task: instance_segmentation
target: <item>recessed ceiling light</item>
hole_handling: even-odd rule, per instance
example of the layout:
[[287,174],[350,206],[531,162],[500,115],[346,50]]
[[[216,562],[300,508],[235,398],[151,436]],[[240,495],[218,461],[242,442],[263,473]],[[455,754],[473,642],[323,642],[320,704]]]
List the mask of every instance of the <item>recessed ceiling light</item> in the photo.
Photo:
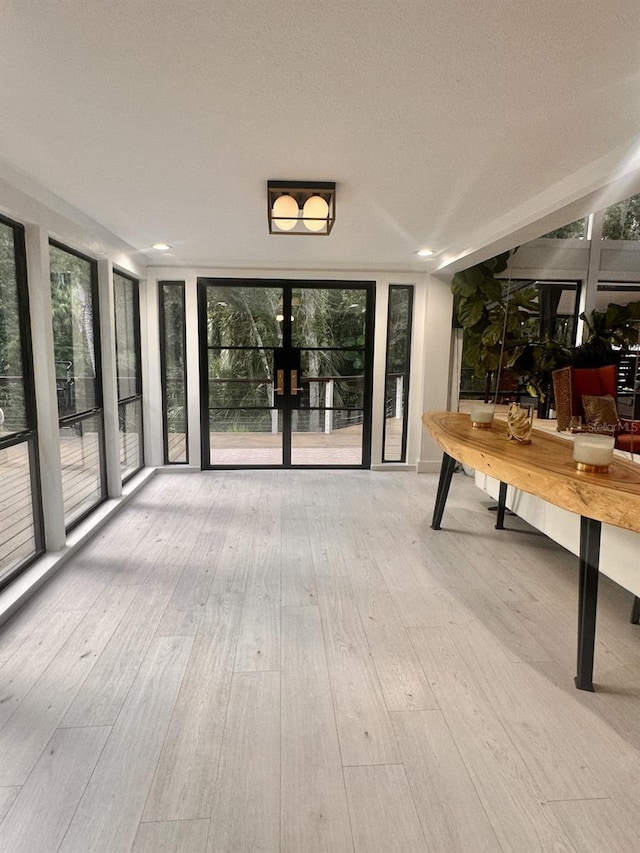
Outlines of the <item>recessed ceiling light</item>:
[[433,255],[435,251],[428,249],[425,248],[417,251],[416,254],[421,257],[428,257]]
[[171,247],[170,245],[163,242],[160,242],[153,244],[152,248],[155,250],[160,251],[168,251],[172,248]]

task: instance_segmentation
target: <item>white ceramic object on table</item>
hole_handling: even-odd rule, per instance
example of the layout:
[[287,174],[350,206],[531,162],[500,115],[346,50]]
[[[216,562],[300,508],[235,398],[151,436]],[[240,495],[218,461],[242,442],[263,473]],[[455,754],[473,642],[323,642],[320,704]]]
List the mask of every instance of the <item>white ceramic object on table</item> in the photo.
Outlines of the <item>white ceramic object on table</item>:
[[615,443],[614,436],[584,434],[575,436],[573,452],[573,459],[577,469],[593,473],[603,473],[607,471],[612,460]]
[[470,417],[471,423],[473,428],[482,429],[487,429],[491,428],[495,412],[495,404],[475,403],[471,406]]

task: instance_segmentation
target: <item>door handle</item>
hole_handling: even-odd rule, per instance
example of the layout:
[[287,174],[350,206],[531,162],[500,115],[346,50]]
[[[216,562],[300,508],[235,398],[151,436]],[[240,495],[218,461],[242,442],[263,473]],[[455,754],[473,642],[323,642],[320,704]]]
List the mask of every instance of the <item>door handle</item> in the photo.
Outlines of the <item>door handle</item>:
[[291,394],[296,395],[303,390],[302,386],[298,384],[298,370],[291,370]]
[[276,386],[275,390],[277,395],[281,396],[284,395],[284,370],[276,370]]

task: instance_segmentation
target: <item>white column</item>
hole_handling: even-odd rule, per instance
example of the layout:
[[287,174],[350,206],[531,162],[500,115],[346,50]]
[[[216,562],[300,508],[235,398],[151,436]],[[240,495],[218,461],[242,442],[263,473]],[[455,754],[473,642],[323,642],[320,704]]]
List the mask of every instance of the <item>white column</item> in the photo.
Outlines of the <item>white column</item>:
[[59,439],[54,347],[53,338],[48,234],[38,225],[26,225],[25,232],[31,325],[33,344],[34,379],[38,427],[38,441],[44,522],[45,546],[48,551],[57,551],[63,548],[66,541]]
[[[194,274],[187,277],[185,283],[185,310],[186,372],[187,390],[189,463],[190,467],[201,468],[201,462],[200,377],[198,335],[197,290],[197,276]],[[208,406],[208,401],[203,401],[204,406]]]
[[459,411],[460,405],[460,389],[464,336],[464,330],[461,328],[456,328],[452,330],[452,340],[451,363],[449,392],[450,408],[453,411]]
[[[271,412],[271,434],[278,434],[278,418],[279,412],[277,409],[273,408]],[[275,406],[275,392],[272,384],[270,391],[270,397],[271,407]]]
[[[603,210],[590,215],[588,234],[589,240],[589,259],[586,279],[581,289],[578,314],[584,313],[588,315],[595,309],[599,277],[602,242],[602,230],[605,211]],[[586,324],[579,318],[577,326],[577,333],[576,340],[579,345],[586,335]]]
[[[452,339],[451,321],[453,309],[453,297],[448,283],[431,276],[428,284],[423,329],[423,383],[421,412],[428,411],[447,410],[449,406],[448,397]],[[418,461],[418,471],[439,471],[443,452],[430,437],[419,421],[419,417],[415,417],[413,421],[421,426],[420,457]]]
[[120,447],[117,384],[113,277],[112,263],[110,259],[100,259],[98,263],[98,277],[101,347],[104,420],[107,490],[109,497],[119,497],[122,493],[122,484],[120,460]]
[[331,433],[333,429],[333,421],[334,389],[334,379],[329,379],[325,385],[325,404],[324,427],[324,432],[327,434]]
[[383,431],[385,415],[385,385],[387,320],[389,284],[387,279],[378,279],[376,285],[374,347],[373,366],[372,424],[371,465],[376,466],[382,464],[382,451]]
[[400,419],[403,417],[404,383],[404,376],[398,376],[396,379],[395,410],[395,414],[394,415],[395,419]]
[[145,465],[155,467],[163,465],[163,427],[160,358],[159,319],[157,279],[150,278],[140,284],[141,336],[143,407],[143,417]]

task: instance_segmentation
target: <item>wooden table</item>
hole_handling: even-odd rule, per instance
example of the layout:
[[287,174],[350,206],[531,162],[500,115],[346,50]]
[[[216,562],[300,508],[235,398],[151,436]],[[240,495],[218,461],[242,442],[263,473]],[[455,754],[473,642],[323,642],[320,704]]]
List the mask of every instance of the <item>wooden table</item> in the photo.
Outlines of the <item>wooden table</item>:
[[[423,424],[443,451],[443,460],[431,528],[439,530],[453,473],[457,461],[500,480],[497,529],[503,528],[507,484],[531,494],[580,516],[579,597],[578,644],[576,686],[580,689],[593,691],[593,672],[601,526],[603,522],[640,533],[640,465],[615,456],[608,473],[593,474],[577,471],[572,460],[572,443],[543,431],[534,429],[531,444],[523,445],[507,440],[506,423],[494,420],[491,430],[472,429],[469,415],[447,412],[430,412],[423,415]],[[636,596],[631,621],[640,622],[640,601]]]

